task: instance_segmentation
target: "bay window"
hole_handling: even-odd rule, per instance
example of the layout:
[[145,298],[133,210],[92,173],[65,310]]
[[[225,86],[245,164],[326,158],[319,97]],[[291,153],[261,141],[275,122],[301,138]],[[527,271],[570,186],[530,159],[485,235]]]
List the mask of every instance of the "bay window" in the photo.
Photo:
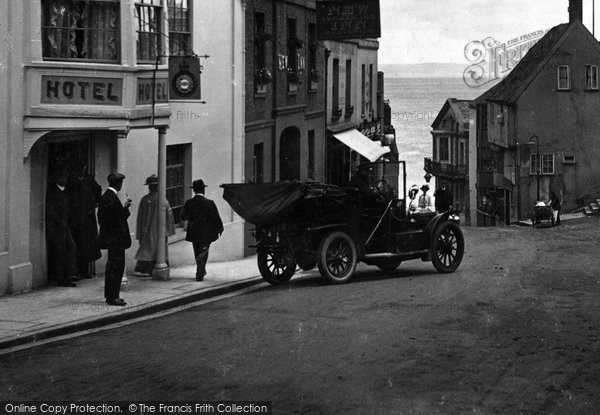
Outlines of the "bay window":
[[42,52],[44,60],[76,60],[100,62],[120,62],[120,5],[118,0],[42,0]]

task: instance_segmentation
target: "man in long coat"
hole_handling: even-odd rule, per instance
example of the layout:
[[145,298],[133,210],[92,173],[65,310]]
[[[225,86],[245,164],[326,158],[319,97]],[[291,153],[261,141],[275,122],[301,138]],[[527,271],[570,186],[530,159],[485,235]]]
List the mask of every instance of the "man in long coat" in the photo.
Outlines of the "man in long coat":
[[197,265],[196,280],[201,282],[206,274],[206,265],[208,258],[210,244],[218,239],[224,230],[222,221],[214,202],[204,196],[206,186],[202,180],[195,180],[192,186],[195,196],[186,202],[181,216],[183,220],[188,220],[186,240],[192,242]]
[[71,280],[75,275],[75,244],[72,237],[68,223],[69,215],[69,200],[66,190],[66,186],[69,175],[65,172],[60,172],[53,178],[53,182],[48,189],[46,196],[46,230],[49,279],[55,281],[60,286],[73,287],[77,286]]
[[[144,274],[151,274],[155,264],[158,247],[158,217],[157,213],[158,205],[158,176],[152,175],[145,180],[150,192],[141,199],[138,211],[136,227],[136,238],[139,242],[139,248],[135,256],[136,262],[135,271]],[[168,201],[164,200],[163,203],[166,210],[166,236],[174,235],[175,231],[173,215]],[[168,263],[168,249],[166,249],[168,239],[166,238],[164,242],[165,246],[166,259]]]
[[131,246],[131,238],[127,219],[130,215],[129,208],[131,201],[129,198],[123,206],[117,194],[121,189],[125,176],[119,173],[113,173],[108,176],[109,187],[103,195],[100,201],[98,211],[98,220],[100,228],[98,241],[100,249],[108,249],[108,253],[105,274],[105,294],[106,302],[111,305],[123,306],[127,304],[119,297],[120,286],[125,268],[125,250]]
[[86,164],[81,162],[76,162],[73,167],[73,170],[67,186],[67,190],[70,200],[70,212],[69,223],[71,231],[76,247],[76,258],[77,274],[78,278],[91,278],[89,270],[89,264],[97,260],[101,257],[101,253],[97,243],[98,233],[95,209],[99,202],[101,195],[101,187],[91,175],[86,174]]

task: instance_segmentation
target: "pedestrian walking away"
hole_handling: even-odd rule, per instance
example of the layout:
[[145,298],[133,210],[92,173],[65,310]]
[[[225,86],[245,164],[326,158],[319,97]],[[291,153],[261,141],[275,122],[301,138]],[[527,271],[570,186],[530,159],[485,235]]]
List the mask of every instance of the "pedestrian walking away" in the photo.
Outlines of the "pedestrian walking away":
[[[136,238],[139,242],[139,247],[135,257],[136,261],[135,271],[142,274],[151,275],[155,264],[158,248],[158,203],[159,199],[158,192],[158,176],[152,175],[147,178],[145,183],[148,187],[149,191],[141,200],[139,205],[136,226]],[[163,205],[166,212],[166,237],[164,241],[167,265],[168,265],[168,248],[167,250],[168,236],[175,235],[174,221],[171,208],[167,200],[163,200]]]
[[185,203],[182,215],[182,220],[188,220],[186,240],[192,242],[197,265],[196,280],[201,282],[206,274],[206,265],[208,258],[210,244],[218,239],[224,230],[222,221],[214,202],[204,196],[206,184],[202,180],[195,180],[192,186],[195,196]]
[[443,183],[440,188],[439,188],[434,192],[435,204],[435,208],[437,212],[442,213],[449,211],[452,207],[452,203],[453,199],[451,191],[448,188],[446,183]]
[[73,282],[76,273],[75,264],[76,249],[69,225],[69,200],[66,189],[69,174],[65,171],[61,171],[54,176],[46,195],[46,233],[48,252],[48,261],[49,279],[55,281],[59,286],[74,287],[77,285]]
[[129,208],[131,201],[128,197],[124,205],[122,204],[117,193],[121,190],[125,176],[120,173],[111,173],[107,178],[109,186],[100,201],[98,211],[98,220],[100,228],[98,241],[100,249],[108,249],[108,254],[105,273],[105,294],[106,302],[111,305],[123,306],[126,305],[125,301],[119,297],[120,286],[125,268],[125,250],[131,246],[131,237],[127,220],[130,215]]
[[98,246],[98,233],[96,217],[96,208],[100,200],[102,188],[91,175],[86,174],[86,163],[78,161],[73,164],[72,171],[66,189],[69,196],[70,207],[69,224],[76,248],[76,259],[77,277],[80,279],[87,278],[91,278],[89,264],[101,258],[101,252]]

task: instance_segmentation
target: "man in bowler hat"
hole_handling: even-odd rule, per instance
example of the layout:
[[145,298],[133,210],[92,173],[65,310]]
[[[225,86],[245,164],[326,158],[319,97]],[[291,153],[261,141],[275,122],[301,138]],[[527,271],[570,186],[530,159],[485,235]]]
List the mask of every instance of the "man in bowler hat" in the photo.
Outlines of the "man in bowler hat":
[[76,286],[72,280],[76,272],[75,262],[76,248],[68,222],[69,216],[69,200],[66,189],[68,174],[62,170],[53,177],[53,183],[48,189],[46,196],[46,231],[48,255],[48,263],[49,279],[54,280],[59,286],[72,287]]
[[192,242],[197,265],[196,280],[201,282],[206,274],[206,265],[208,258],[210,244],[218,239],[224,230],[222,221],[214,202],[204,196],[206,184],[201,180],[195,180],[192,186],[195,196],[185,203],[181,218],[188,221],[186,240]]
[[121,189],[125,175],[118,173],[112,173],[107,178],[109,187],[100,199],[98,211],[98,221],[100,227],[98,241],[100,249],[107,249],[108,253],[105,274],[105,294],[106,302],[110,305],[122,306],[126,305],[125,301],[119,297],[120,286],[125,268],[125,250],[131,246],[131,238],[127,220],[130,215],[129,208],[131,201],[128,197],[124,205],[120,201],[118,193]]

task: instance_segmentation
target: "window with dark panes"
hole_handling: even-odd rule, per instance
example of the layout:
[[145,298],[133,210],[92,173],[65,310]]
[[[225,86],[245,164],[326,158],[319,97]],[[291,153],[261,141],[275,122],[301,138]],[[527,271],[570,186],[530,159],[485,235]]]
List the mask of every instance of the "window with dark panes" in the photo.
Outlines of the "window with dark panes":
[[171,55],[189,55],[193,54],[191,30],[191,0],[168,0],[169,24],[169,46]]
[[585,89],[592,90],[598,90],[598,67],[594,65],[586,65],[585,68]]
[[364,64],[362,64],[361,67],[361,98],[362,96],[361,103],[361,115],[366,115],[367,108],[366,107],[366,92],[365,94],[366,88],[366,68]]
[[166,171],[166,196],[173,212],[175,223],[181,223],[181,213],[185,200],[185,165],[186,145],[172,145],[167,146],[166,163],[167,164]]
[[298,59],[297,52],[299,47],[301,47],[300,41],[297,37],[297,27],[295,18],[287,18],[287,36],[288,72],[288,84],[299,84],[299,76]]
[[310,22],[308,25],[308,68],[311,82],[306,82],[312,90],[313,85],[319,81],[319,75],[317,67],[317,53],[316,30],[316,24]]
[[42,51],[44,60],[83,60],[99,62],[120,62],[120,5],[118,0],[105,0],[101,1],[85,0],[42,0]]
[[447,136],[443,136],[445,137],[439,137],[438,141],[439,149],[439,161],[448,162],[449,160],[449,141]]
[[264,183],[264,147],[263,143],[259,143],[254,145],[253,174],[253,183]]
[[346,60],[346,71],[345,76],[346,74],[345,87],[345,97],[346,115],[348,116],[352,115],[350,111],[352,104],[352,60]]
[[560,65],[562,66],[558,66],[558,90],[570,90],[570,67],[565,65]]
[[157,56],[162,55],[162,13],[161,0],[135,0],[135,8],[137,37],[137,60],[140,62],[155,63]]
[[266,67],[266,49],[265,26],[265,13],[256,12],[255,15],[255,30],[254,53],[255,65],[256,71]]

